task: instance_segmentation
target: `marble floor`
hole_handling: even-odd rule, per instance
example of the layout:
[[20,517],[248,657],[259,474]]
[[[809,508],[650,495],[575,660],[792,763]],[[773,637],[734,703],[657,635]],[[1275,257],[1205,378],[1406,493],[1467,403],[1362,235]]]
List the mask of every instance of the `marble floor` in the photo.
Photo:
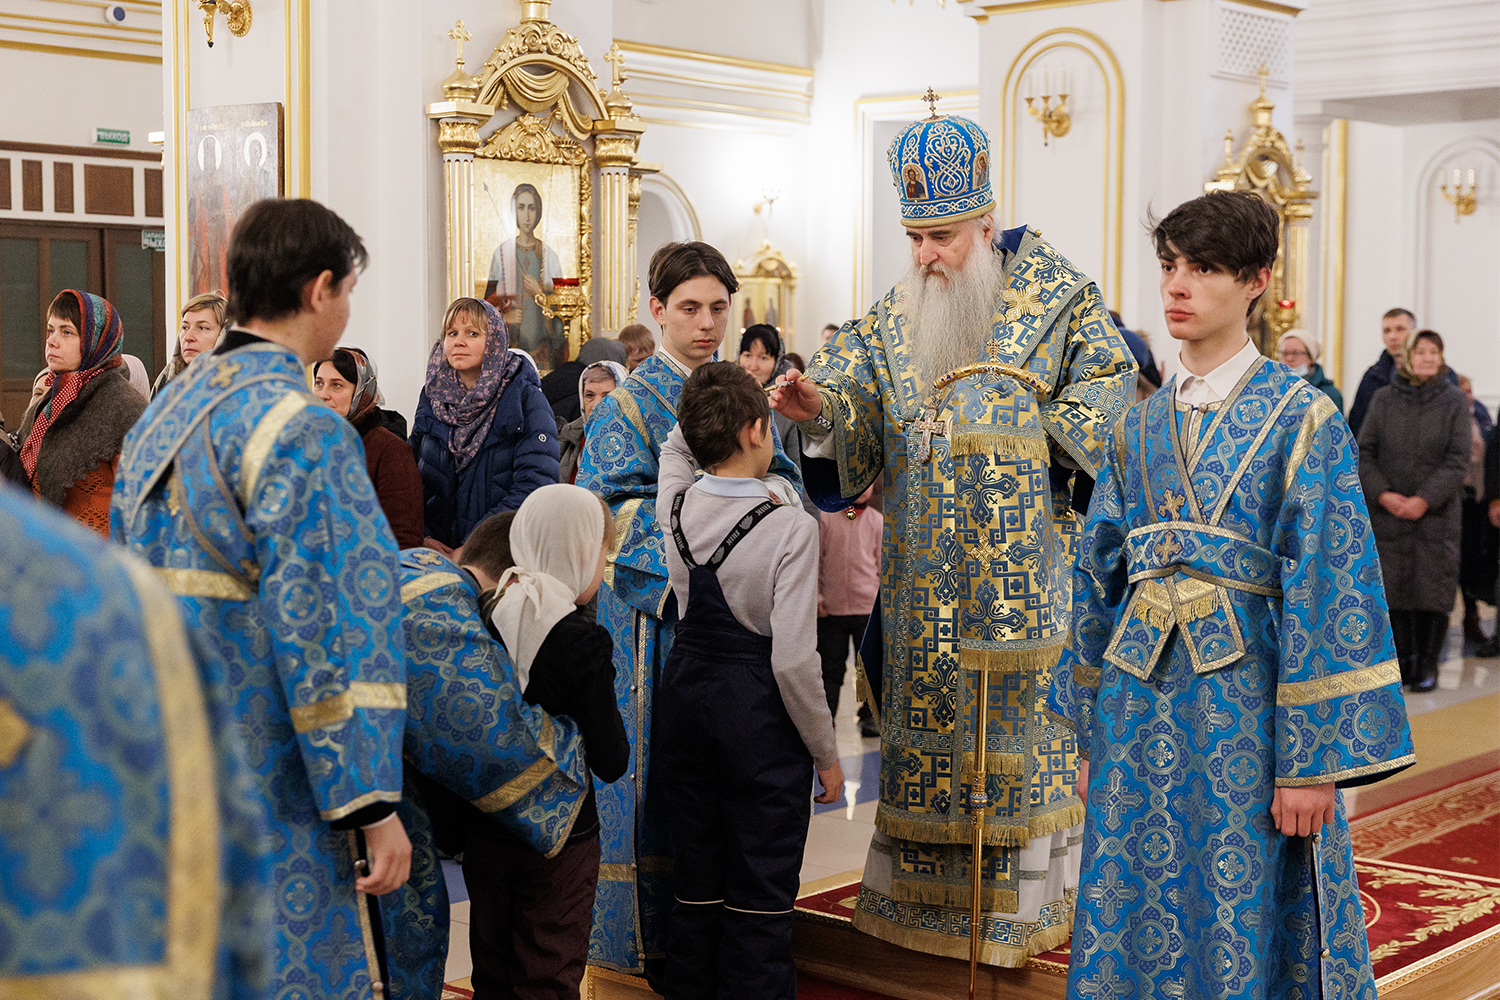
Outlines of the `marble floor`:
[[[1469,656],[1456,623],[1447,642],[1436,691],[1406,696],[1419,762],[1398,778],[1403,784],[1419,782],[1424,775],[1445,785],[1444,772],[1477,755],[1500,752],[1500,658],[1480,659]],[[848,671],[835,722],[839,751],[846,782],[843,802],[814,806],[801,873],[802,883],[862,870],[872,834],[878,789],[879,738],[861,738],[855,714],[857,707],[852,668]],[[446,979],[451,982],[470,975],[471,967],[467,937],[469,907],[457,865],[445,861],[451,899],[462,900],[453,904],[452,934]],[[1345,792],[1346,807],[1351,815],[1365,810],[1359,796],[1375,809],[1389,803],[1372,797],[1381,784]],[[1495,613],[1488,609],[1482,625],[1487,635],[1496,628]]]

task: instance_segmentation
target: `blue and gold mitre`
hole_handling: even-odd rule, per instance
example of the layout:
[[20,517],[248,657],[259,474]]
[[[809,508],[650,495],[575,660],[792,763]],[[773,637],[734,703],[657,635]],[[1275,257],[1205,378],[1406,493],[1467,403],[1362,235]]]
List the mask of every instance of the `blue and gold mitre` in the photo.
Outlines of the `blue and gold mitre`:
[[988,139],[978,124],[962,117],[933,115],[909,126],[895,137],[887,153],[894,181],[899,193],[903,224],[912,227],[929,227],[977,218],[990,213],[995,205],[990,182]]

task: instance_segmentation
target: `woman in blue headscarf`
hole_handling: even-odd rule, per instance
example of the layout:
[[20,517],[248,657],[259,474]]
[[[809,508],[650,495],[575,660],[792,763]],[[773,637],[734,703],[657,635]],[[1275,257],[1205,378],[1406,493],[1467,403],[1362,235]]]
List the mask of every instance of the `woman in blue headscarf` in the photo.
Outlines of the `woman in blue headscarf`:
[[146,408],[146,400],[130,384],[122,361],[123,325],[116,309],[105,298],[69,288],[59,293],[48,308],[45,350],[47,369],[37,381],[37,392],[23,418],[15,443],[33,491],[107,538],[112,490],[123,438]]
[[496,307],[477,298],[459,298],[447,308],[439,343],[434,346],[409,440],[423,480],[426,545],[449,555],[462,544],[471,529],[492,512],[516,509],[535,488],[558,481],[559,449],[556,424],[534,368],[510,350],[507,328]]

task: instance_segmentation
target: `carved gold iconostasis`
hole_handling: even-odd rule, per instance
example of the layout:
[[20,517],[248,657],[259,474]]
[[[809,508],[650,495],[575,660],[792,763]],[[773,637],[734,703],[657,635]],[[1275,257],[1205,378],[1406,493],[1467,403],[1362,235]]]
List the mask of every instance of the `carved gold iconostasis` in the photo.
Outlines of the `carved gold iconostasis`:
[[[512,345],[529,351],[543,372],[573,358],[596,324],[610,333],[632,321],[636,288],[634,237],[639,177],[655,168],[640,163],[637,150],[644,127],[623,91],[623,60],[616,46],[605,58],[613,64],[611,91],[605,94],[576,39],[548,20],[550,0],[523,0],[521,23],[507,31],[474,76],[466,73],[462,45],[473,38],[460,21],[448,35],[457,45],[455,72],[442,84],[444,100],[428,106],[428,116],[438,122],[438,144],[444,159],[448,299],[476,296],[494,303],[506,318]],[[601,296],[595,300],[594,233],[598,228]],[[481,128],[497,126],[482,138]]]
[[1301,141],[1294,151],[1271,122],[1274,105],[1265,95],[1267,67],[1260,67],[1260,94],[1250,105],[1254,129],[1238,157],[1234,156],[1232,130],[1225,133],[1225,161],[1205,187],[1205,191],[1248,191],[1256,194],[1274,208],[1280,217],[1281,239],[1269,286],[1257,304],[1249,322],[1249,333],[1263,355],[1274,356],[1280,336],[1294,327],[1307,327],[1304,321],[1309,285],[1309,225],[1318,193],[1311,188],[1312,178],[1302,165]]
[[[796,267],[766,239],[747,261],[737,259],[731,266],[740,286],[731,303],[731,312],[741,331],[754,324],[763,323],[777,327],[784,345],[790,345],[795,331],[795,320],[793,308],[796,279]],[[735,346],[729,343],[725,349],[733,351]]]

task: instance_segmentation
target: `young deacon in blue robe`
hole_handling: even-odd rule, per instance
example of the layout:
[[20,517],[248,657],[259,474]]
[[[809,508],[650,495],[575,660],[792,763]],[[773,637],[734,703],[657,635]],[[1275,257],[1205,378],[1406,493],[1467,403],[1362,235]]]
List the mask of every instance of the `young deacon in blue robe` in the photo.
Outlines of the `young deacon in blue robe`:
[[1378,561],[1348,425],[1328,398],[1284,365],[1261,356],[1246,336],[1247,312],[1266,287],[1278,245],[1279,219],[1253,194],[1217,192],[1175,208],[1155,230],[1167,329],[1180,343],[1184,373],[1129,410],[1117,426],[1090,508],[1075,575],[1074,642],[1055,675],[1048,706],[1077,731],[1087,797],[1082,871],[1068,980],[1069,997],[1375,998],[1375,991],[1342,796],[1337,789],[1385,778],[1414,760]]
[[398,550],[366,471],[361,442],[351,424],[309,394],[304,365],[330,356],[348,319],[350,295],[366,253],[356,233],[327,208],[306,200],[266,200],[251,207],[235,227],[228,256],[229,312],[237,320],[213,355],[203,357],[159,395],[125,439],[112,501],[111,535],[155,568],[179,600],[209,696],[210,716],[216,728],[239,727],[269,826],[276,939],[271,995],[355,1000],[368,997],[381,977],[378,938],[366,896],[389,893],[407,880],[411,848],[395,808],[403,788],[401,755],[406,705]]
[[[589,963],[629,972],[644,972],[646,959],[662,956],[661,935],[672,900],[667,834],[662,821],[649,821],[645,806],[649,768],[651,693],[669,651],[677,610],[672,600],[656,509],[659,452],[673,426],[682,385],[692,371],[713,358],[725,335],[731,298],[739,285],[722,253],[704,243],[694,242],[663,245],[653,256],[649,270],[650,310],[664,333],[661,348],[635,368],[628,379],[597,405],[588,422],[576,483],[604,497],[614,514],[615,538],[598,598],[599,620],[613,635],[618,706],[633,749],[633,764],[625,778],[610,784],[595,782],[601,833],[601,861]],[[801,475],[778,443],[767,483],[782,501],[796,504]]]
[[120,997],[184,997],[247,1000],[264,996],[271,939],[270,910],[259,818],[237,798],[239,777],[245,775],[244,751],[232,730],[216,746],[201,684],[175,601],[152,571],[31,494],[0,484],[0,684],[0,996],[113,1000]]

